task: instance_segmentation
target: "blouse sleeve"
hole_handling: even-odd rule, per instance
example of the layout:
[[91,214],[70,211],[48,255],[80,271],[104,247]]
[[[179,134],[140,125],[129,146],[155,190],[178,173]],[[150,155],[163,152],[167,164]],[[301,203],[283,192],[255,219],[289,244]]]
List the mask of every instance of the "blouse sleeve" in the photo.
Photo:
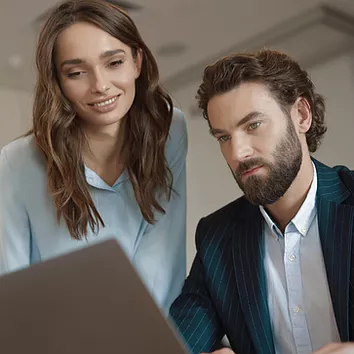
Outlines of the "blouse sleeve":
[[18,180],[16,176],[11,169],[8,157],[4,148],[0,153],[0,275],[12,271],[28,266],[30,262],[30,231],[28,215],[17,190],[14,181]]
[[159,214],[155,224],[148,225],[142,238],[139,248],[139,254],[135,260],[140,271],[144,274],[150,271],[149,266],[153,264],[158,264],[159,269],[157,269],[153,279],[149,279],[149,274],[144,277],[150,280],[147,285],[158,304],[164,313],[168,314],[169,308],[172,303],[180,293],[186,277],[186,156],[188,146],[186,124],[183,113],[179,110],[175,110],[172,124],[170,130],[170,136],[166,146],[166,156],[168,164],[173,176],[173,190],[171,198],[168,202],[162,203],[166,214]]

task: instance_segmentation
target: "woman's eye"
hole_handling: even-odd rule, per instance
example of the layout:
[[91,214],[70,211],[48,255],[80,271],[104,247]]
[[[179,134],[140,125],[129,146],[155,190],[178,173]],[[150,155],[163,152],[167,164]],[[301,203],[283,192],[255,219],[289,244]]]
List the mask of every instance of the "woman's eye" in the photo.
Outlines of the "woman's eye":
[[74,78],[79,76],[83,73],[79,71],[77,72],[73,72],[66,75],[70,78]]
[[115,67],[120,65],[123,64],[123,60],[116,60],[109,63],[111,64],[108,64],[112,67]]

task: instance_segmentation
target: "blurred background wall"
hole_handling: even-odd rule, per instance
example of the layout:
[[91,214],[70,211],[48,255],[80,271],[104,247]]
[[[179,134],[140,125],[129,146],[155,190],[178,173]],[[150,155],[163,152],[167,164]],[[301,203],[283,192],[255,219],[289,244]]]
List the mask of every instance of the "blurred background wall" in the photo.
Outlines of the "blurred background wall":
[[[220,153],[218,144],[208,133],[208,126],[197,109],[194,98],[205,66],[222,56],[234,51],[259,49],[265,46],[284,51],[292,56],[308,69],[318,91],[326,96],[328,131],[320,150],[314,155],[328,165],[345,164],[354,169],[353,139],[354,125],[354,6],[353,0],[299,0],[295,1],[289,0],[220,0],[216,2],[201,0],[129,0],[129,2],[115,1],[129,12],[158,61],[161,73],[161,81],[174,98],[177,106],[185,112],[189,136],[189,150],[187,164],[188,202],[187,248],[189,268],[194,255],[194,233],[198,220],[202,217],[241,195]],[[17,0],[0,0],[0,147],[27,131],[31,125],[32,96],[35,76],[33,55],[38,31],[48,10],[58,2],[54,0],[35,0],[24,2]]]

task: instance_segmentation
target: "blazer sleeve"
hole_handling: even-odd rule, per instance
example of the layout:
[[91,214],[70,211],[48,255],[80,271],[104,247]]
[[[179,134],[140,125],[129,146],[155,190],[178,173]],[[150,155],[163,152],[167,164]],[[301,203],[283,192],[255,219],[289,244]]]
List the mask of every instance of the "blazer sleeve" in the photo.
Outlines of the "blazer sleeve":
[[193,262],[190,273],[186,280],[181,293],[179,297],[175,300],[170,309],[170,317],[177,330],[181,335],[185,343],[192,353],[210,352],[216,350],[221,340],[225,333],[214,306],[208,290],[205,275],[205,267],[200,252],[201,241],[204,235],[202,224],[203,218],[198,225],[196,233],[196,241],[197,253]]

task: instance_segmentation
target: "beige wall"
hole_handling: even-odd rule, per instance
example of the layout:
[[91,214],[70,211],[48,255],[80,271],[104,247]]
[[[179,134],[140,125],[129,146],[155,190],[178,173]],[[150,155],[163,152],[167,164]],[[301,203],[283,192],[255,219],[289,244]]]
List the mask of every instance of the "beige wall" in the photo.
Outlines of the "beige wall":
[[315,157],[330,165],[344,164],[353,169],[354,169],[354,76],[354,56],[347,55],[327,63],[311,71],[312,78],[316,85],[317,89],[320,93],[324,94],[327,100],[327,111],[326,115],[327,119],[328,130],[321,146]]
[[0,131],[0,148],[17,137],[25,133],[30,126],[32,105],[32,96],[30,93],[23,91],[18,91],[0,88],[0,104],[1,108]]
[[[173,94],[179,105],[185,112],[187,119],[189,138],[189,151],[187,163],[187,186],[188,190],[187,205],[188,209],[187,232],[187,261],[189,267],[195,254],[194,237],[196,225],[200,218],[217,209],[241,195],[223,159],[216,142],[208,133],[207,124],[203,118],[188,117],[188,110],[199,82],[197,82]],[[319,92],[323,93],[327,99],[327,120],[329,129],[322,145],[316,157],[330,165],[345,164],[354,169],[353,137],[354,129],[354,57],[347,55],[334,60],[314,69],[310,72]],[[0,89],[0,102],[2,109],[2,114],[0,122],[0,147],[26,131],[30,126],[32,102],[32,97],[29,93],[10,90]]]

